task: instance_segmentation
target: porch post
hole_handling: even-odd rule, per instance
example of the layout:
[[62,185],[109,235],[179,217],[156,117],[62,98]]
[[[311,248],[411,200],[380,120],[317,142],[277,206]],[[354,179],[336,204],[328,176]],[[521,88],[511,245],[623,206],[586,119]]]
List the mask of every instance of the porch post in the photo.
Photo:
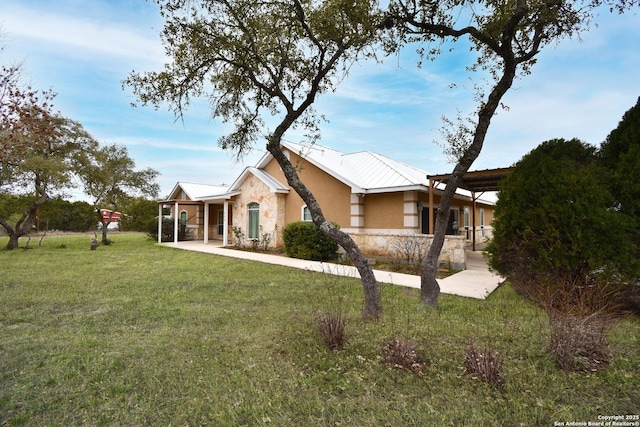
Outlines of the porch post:
[[434,231],[434,227],[433,206],[433,190],[434,184],[433,180],[429,177],[429,200],[428,213],[429,211],[428,218],[429,223],[428,226],[429,234],[433,235]]
[[224,202],[223,215],[223,247],[226,247],[228,244],[228,213],[229,203],[226,199]]
[[209,202],[205,201],[204,208],[204,244],[208,244],[209,218]]
[[473,190],[472,193],[472,210],[473,208],[472,215],[472,249],[475,253],[476,249],[476,194]]
[[178,235],[179,226],[178,217],[179,219],[179,215],[178,208],[179,210],[179,205],[178,201],[175,202],[174,211],[174,244],[178,244],[178,239],[179,233]]
[[162,242],[162,225],[163,215],[162,217],[163,209],[163,204],[159,202],[158,207],[159,205],[158,220],[158,233],[157,242],[160,243]]

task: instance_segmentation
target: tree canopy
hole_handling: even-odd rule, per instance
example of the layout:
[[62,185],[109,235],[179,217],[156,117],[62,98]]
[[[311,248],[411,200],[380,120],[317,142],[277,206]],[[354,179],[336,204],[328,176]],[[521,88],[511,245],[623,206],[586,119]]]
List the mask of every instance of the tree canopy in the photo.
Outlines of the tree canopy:
[[157,197],[160,189],[156,181],[159,172],[151,168],[136,170],[135,162],[129,155],[126,147],[113,144],[104,146],[86,153],[80,157],[81,170],[80,179],[84,187],[85,194],[90,197],[97,214],[96,218],[102,223],[102,243],[108,243],[107,230],[111,217],[104,219],[99,210],[103,208],[113,211],[118,211],[123,203],[129,198],[139,196]]
[[165,101],[177,116],[181,116],[193,97],[209,97],[212,107],[212,115],[234,125],[234,132],[219,139],[220,146],[241,155],[253,148],[255,141],[279,131],[267,118],[275,115],[283,120],[278,124],[288,127],[304,126],[313,140],[317,135],[319,118],[312,107],[316,96],[333,89],[346,75],[350,65],[366,52],[375,34],[375,2],[368,0],[331,0],[322,2],[310,0],[268,0],[256,3],[250,0],[229,0],[207,1],[157,0],[166,23],[162,31],[162,37],[168,57],[172,58],[161,72],[131,73],[125,84],[131,86],[141,103],[160,107]]
[[612,192],[620,210],[634,217],[640,223],[640,174],[640,97],[635,106],[626,112],[618,126],[608,136],[601,146],[599,154],[603,164],[607,169],[608,180]]
[[373,0],[269,0],[258,2],[247,0],[227,0],[186,2],[178,0],[157,0],[166,23],[161,35],[170,60],[162,72],[132,73],[126,81],[143,104],[151,104],[158,107],[165,101],[179,118],[193,96],[207,96],[212,104],[212,115],[234,125],[234,131],[219,140],[219,146],[240,155],[250,150],[258,139],[265,138],[267,149],[279,164],[288,182],[306,203],[315,224],[327,235],[343,247],[360,273],[365,294],[364,316],[379,317],[381,310],[380,295],[375,277],[368,261],[352,239],[326,219],[315,197],[299,178],[297,169],[283,153],[280,144],[285,133],[296,126],[301,126],[313,142],[318,136],[320,118],[312,108],[317,96],[335,88],[346,75],[352,63],[370,52],[370,47],[378,35],[376,23],[379,16]]
[[129,157],[125,148],[113,146],[102,147],[83,127],[80,123],[64,117],[52,108],[56,94],[52,91],[38,91],[21,83],[21,66],[13,66],[2,66],[0,74],[0,197],[0,224],[9,234],[8,249],[16,248],[20,237],[30,233],[35,225],[40,207],[50,201],[63,196],[65,191],[78,185],[79,180],[84,184],[88,195],[94,198],[96,204],[104,203],[110,206],[125,196],[140,194],[156,196],[159,189],[154,180],[158,173],[150,169],[138,172],[134,171],[134,162]]
[[18,198],[21,203],[11,205],[19,212],[13,221],[4,216],[0,217],[0,225],[6,230],[10,237],[7,248],[12,249],[18,246],[18,239],[32,230],[40,206],[73,185],[72,179],[78,171],[77,154],[94,150],[98,144],[82,127],[79,123],[63,117],[53,110],[52,104],[56,94],[51,91],[40,92],[20,85],[20,68],[15,66],[9,67],[3,66],[0,77],[0,193],[26,196]]

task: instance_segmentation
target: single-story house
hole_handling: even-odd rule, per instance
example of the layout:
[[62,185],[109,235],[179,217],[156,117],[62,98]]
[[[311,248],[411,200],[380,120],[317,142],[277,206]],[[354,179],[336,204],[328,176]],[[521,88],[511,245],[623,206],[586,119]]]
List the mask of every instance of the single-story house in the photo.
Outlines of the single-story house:
[[[300,178],[318,200],[326,218],[340,225],[341,229],[351,235],[365,253],[382,255],[389,254],[392,239],[403,234],[428,239],[433,232],[434,210],[438,206],[442,184],[429,178],[427,172],[369,151],[346,154],[330,148],[314,144],[282,142],[283,151],[297,168]],[[282,244],[281,230],[291,222],[312,220],[304,202],[288,184],[278,162],[267,152],[254,167],[247,167],[231,185],[218,186],[178,182],[165,201],[160,202],[160,219],[164,210],[175,222],[174,242],[178,240],[178,223],[186,227],[191,238],[205,241],[220,240],[224,246],[233,244],[238,232],[242,232],[247,240],[260,239],[267,234],[271,237],[270,246],[279,248]],[[459,189],[451,206],[447,231],[448,237],[440,260],[464,268],[465,258],[464,251],[467,241],[481,241],[492,236],[493,203],[479,200],[474,193]],[[159,240],[161,235],[159,222]]]

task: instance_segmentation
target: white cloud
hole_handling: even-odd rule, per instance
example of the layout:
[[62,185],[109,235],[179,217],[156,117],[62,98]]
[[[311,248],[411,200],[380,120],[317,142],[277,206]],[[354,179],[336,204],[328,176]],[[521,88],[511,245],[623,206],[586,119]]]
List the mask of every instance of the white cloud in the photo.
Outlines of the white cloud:
[[165,57],[159,37],[150,28],[146,32],[144,27],[137,28],[127,23],[101,20],[96,17],[82,17],[82,10],[76,11],[73,15],[58,13],[56,3],[52,3],[53,8],[29,6],[29,3],[22,2],[9,4],[2,8],[2,15],[12,18],[3,22],[3,29],[10,43],[13,38],[23,38],[29,40],[31,44],[41,45],[42,49],[51,54],[53,48],[58,55],[87,59],[87,54],[93,58],[100,56],[102,61],[107,62],[115,57],[119,60],[133,60],[137,63],[157,63]]

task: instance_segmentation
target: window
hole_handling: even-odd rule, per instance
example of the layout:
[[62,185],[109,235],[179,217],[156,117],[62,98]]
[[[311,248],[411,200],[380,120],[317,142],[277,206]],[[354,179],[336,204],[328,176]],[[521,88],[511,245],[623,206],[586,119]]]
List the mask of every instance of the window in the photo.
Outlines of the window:
[[485,212],[484,208],[480,208],[479,215],[480,213],[480,223],[481,233],[482,237],[485,237],[485,232],[484,228],[485,222]]
[[308,222],[312,221],[312,219],[310,211],[308,207],[307,206],[303,206],[302,209],[302,216],[301,214],[302,219],[300,220]]
[[180,214],[180,223],[184,225],[185,224],[187,224],[188,217],[188,213],[187,212],[183,210]]
[[223,235],[224,233],[224,211],[222,210],[218,210],[217,213],[218,222],[217,223],[218,235]]
[[464,207],[464,227],[466,231],[466,239],[470,239],[470,212],[469,207]]
[[248,239],[259,239],[259,204],[254,202],[248,205]]

